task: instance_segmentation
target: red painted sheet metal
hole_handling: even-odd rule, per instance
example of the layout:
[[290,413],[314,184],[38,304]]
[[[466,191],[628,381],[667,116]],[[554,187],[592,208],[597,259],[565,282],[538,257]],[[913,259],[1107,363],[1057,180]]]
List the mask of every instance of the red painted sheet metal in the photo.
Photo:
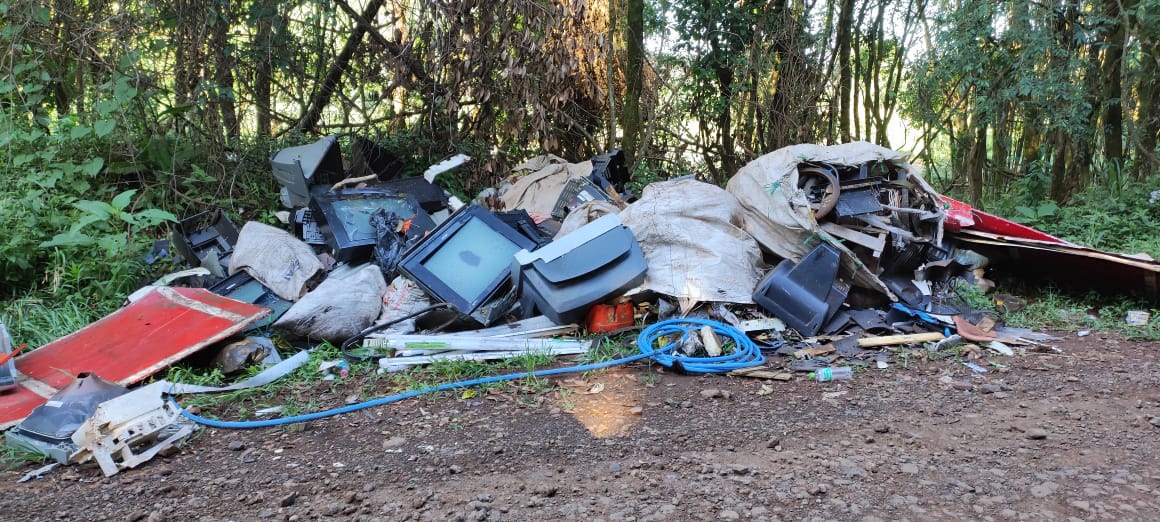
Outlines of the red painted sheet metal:
[[136,383],[191,354],[238,332],[270,313],[268,309],[230,299],[202,289],[158,287],[135,302],[77,331],[16,359],[15,364],[20,375],[20,387],[10,393],[0,394],[0,427],[20,420],[55,391],[68,385],[78,373],[88,372],[123,385]]
[[1026,226],[974,208],[967,204],[948,197],[944,195],[939,195],[947,205],[947,218],[944,226],[953,233],[968,228],[977,231],[1005,236],[1013,238],[1026,239],[1073,246],[1073,244],[1056,237]]

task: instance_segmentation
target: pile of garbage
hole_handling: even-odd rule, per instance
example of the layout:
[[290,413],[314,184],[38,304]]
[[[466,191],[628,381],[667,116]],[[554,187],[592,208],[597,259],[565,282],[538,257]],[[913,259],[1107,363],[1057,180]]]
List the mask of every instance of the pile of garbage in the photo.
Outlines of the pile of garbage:
[[[158,242],[150,260],[170,258],[187,266],[132,295],[126,307],[75,333],[25,355],[0,361],[0,424],[9,428],[8,442],[70,463],[95,459],[107,475],[138,464],[191,434],[195,428],[162,394],[204,393],[263,385],[289,373],[308,359],[305,351],[283,360],[272,342],[257,334],[272,329],[307,346],[323,340],[341,347],[345,360],[324,362],[324,372],[348,372],[348,362],[373,361],[385,373],[445,359],[488,360],[525,354],[576,355],[592,350],[594,335],[613,335],[679,317],[698,326],[661,332],[640,350],[678,354],[658,362],[681,372],[718,371],[709,366],[680,364],[680,356],[713,360],[746,350],[745,363],[720,366],[733,374],[788,381],[798,375],[824,380],[850,377],[852,366],[888,367],[905,345],[934,350],[961,341],[974,356],[1052,349],[1049,335],[1003,327],[993,315],[972,309],[956,294],[964,285],[989,290],[986,269],[1012,247],[1064,255],[1086,255],[1082,248],[976,210],[937,194],[900,153],[867,143],[793,146],[762,156],[739,170],[724,189],[689,177],[654,183],[633,195],[623,154],[617,149],[578,164],[553,156],[534,157],[515,168],[510,179],[465,204],[440,186],[438,177],[471,161],[461,154],[431,167],[420,177],[401,177],[405,164],[368,140],[356,139],[348,162],[333,135],[308,145],[283,149],[270,158],[273,175],[281,187],[282,227],[250,221],[239,229],[219,208],[177,222],[169,241]],[[227,373],[255,364],[270,366],[258,375],[224,388],[159,381],[130,391],[128,387],[183,359],[203,355],[217,347],[213,363]],[[1160,266],[1144,259],[1114,261],[1153,278]],[[13,351],[5,333],[0,352]]]

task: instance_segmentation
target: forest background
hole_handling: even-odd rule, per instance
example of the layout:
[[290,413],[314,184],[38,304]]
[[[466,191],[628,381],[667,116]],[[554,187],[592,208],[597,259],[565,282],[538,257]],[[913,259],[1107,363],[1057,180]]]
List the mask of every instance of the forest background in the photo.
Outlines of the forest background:
[[271,221],[278,199],[268,160],[270,152],[330,134],[368,136],[408,162],[411,174],[456,152],[476,158],[451,184],[467,198],[507,177],[513,164],[545,152],[578,162],[618,146],[626,152],[636,184],[692,173],[719,185],[751,159],[786,145],[866,140],[905,152],[939,191],[1088,246],[1160,256],[1160,181],[1158,169],[1160,0],[591,0],[45,0],[0,0],[0,235],[0,295],[5,320],[30,337],[65,334],[118,306],[124,296],[157,274],[140,259],[171,221],[212,207],[224,208],[236,221]]

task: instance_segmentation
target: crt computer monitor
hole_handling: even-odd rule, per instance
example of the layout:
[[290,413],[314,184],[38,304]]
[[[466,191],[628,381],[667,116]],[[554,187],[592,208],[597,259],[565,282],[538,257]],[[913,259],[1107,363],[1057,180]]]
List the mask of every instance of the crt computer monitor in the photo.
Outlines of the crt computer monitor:
[[407,252],[400,264],[400,270],[435,297],[451,304],[462,314],[469,315],[489,300],[508,279],[514,254],[523,249],[532,250],[537,245],[481,207],[472,205],[463,208],[451,216],[427,237]]

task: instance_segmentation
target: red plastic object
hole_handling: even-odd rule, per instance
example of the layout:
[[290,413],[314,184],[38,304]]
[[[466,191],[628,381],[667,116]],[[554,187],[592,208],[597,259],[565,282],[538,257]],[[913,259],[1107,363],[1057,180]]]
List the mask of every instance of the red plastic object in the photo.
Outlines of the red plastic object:
[[590,333],[606,333],[625,328],[631,327],[635,324],[634,313],[634,307],[630,301],[615,305],[597,304],[589,310],[587,317],[587,328]]
[[12,392],[0,394],[0,428],[7,427],[21,420],[60,389],[69,385],[79,373],[89,372],[122,385],[136,383],[193,353],[230,336],[270,313],[269,309],[237,301],[202,289],[159,287],[127,306],[75,332],[15,359],[18,385]]
[[982,232],[1015,238],[1028,239],[1064,245],[1072,245],[1071,243],[1035,229],[974,208],[967,204],[940,194],[940,196],[947,205],[947,219],[944,223],[948,231],[957,232],[963,229],[970,229]]

